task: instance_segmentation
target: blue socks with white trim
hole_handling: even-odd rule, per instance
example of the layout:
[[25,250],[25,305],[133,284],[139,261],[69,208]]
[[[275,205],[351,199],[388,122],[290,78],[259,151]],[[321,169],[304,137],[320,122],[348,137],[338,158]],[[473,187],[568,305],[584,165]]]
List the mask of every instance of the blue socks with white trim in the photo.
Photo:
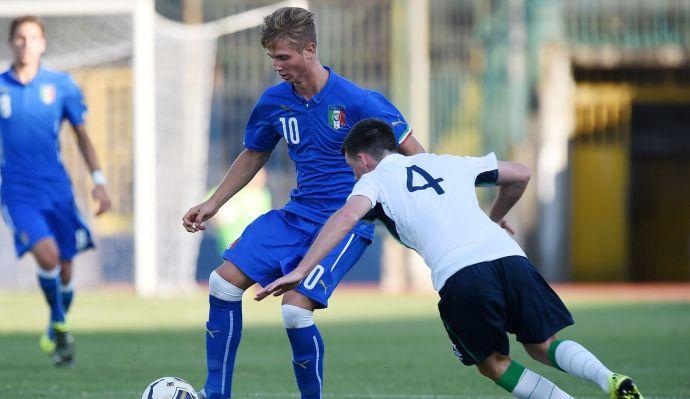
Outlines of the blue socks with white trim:
[[49,271],[39,268],[37,272],[39,284],[50,309],[50,319],[51,323],[61,323],[65,322],[65,312],[62,295],[60,291],[61,287],[60,276],[61,267],[57,266],[57,267]]
[[242,295],[244,291],[221,278],[214,270],[209,277],[209,316],[206,328],[207,377],[204,389],[208,399],[226,399],[231,397],[232,387],[232,380],[236,354],[241,339],[242,329]]
[[318,329],[313,323],[311,326],[300,328],[290,328],[286,329],[293,351],[293,365],[298,387],[301,393],[301,399],[320,399],[323,385],[322,379],[323,373],[324,344]]

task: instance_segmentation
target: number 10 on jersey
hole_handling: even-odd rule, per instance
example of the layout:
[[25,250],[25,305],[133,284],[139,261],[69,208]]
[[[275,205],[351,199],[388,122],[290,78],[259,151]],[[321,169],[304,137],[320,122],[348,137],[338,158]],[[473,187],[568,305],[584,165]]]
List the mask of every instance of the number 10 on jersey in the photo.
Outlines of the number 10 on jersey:
[[287,143],[294,144],[298,144],[300,140],[299,134],[299,130],[297,120],[294,116],[287,119],[287,123],[285,117],[278,118],[281,123],[283,131],[283,136]]

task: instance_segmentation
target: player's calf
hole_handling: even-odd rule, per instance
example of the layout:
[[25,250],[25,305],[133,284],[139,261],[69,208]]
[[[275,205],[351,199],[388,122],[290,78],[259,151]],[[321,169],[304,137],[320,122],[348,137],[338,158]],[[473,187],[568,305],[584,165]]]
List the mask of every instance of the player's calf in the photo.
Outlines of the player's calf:
[[477,367],[482,374],[491,379],[498,385],[517,398],[522,399],[572,399],[572,397],[547,379],[526,368],[519,363],[510,359],[510,357],[496,353],[478,364]]

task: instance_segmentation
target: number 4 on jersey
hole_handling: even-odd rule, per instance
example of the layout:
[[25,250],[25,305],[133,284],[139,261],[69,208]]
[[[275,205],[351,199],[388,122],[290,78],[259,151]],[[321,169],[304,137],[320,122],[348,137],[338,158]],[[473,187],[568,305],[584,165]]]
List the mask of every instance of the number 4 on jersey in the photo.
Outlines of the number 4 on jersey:
[[[438,195],[444,194],[445,192],[439,183],[445,180],[441,178],[436,179],[423,169],[416,165],[412,165],[407,167],[407,187],[408,191],[413,192],[420,190],[424,190],[428,188],[433,188]],[[414,186],[414,173],[419,174],[423,179],[427,181],[427,184],[420,186]]]

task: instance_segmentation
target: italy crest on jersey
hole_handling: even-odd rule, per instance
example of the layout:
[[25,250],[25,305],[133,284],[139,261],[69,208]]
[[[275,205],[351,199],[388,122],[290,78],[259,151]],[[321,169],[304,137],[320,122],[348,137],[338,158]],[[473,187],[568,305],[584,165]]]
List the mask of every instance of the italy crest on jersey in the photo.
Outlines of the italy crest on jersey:
[[40,98],[43,103],[47,105],[51,104],[55,101],[56,97],[56,90],[54,85],[50,84],[45,84],[40,87]]
[[332,128],[337,130],[345,126],[346,122],[345,116],[346,116],[345,108],[341,106],[333,105],[329,105],[328,110],[329,110],[328,121],[329,119],[329,124]]

